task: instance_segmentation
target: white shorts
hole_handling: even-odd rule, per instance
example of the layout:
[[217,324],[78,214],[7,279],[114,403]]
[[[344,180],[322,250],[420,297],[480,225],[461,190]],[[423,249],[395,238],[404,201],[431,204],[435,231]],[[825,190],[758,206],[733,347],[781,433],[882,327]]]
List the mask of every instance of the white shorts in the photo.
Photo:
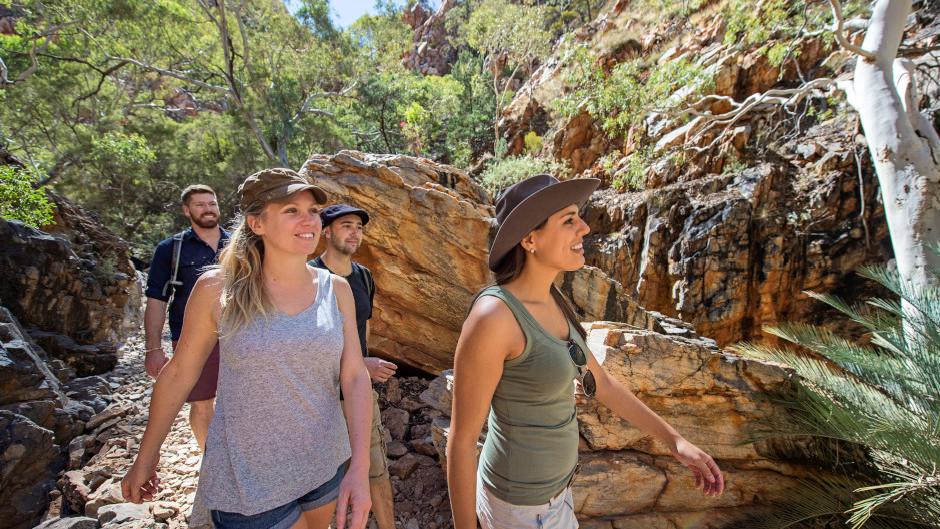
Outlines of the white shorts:
[[478,478],[477,485],[476,512],[482,529],[577,529],[579,525],[574,512],[572,490],[567,488],[543,505],[514,505],[498,498]]

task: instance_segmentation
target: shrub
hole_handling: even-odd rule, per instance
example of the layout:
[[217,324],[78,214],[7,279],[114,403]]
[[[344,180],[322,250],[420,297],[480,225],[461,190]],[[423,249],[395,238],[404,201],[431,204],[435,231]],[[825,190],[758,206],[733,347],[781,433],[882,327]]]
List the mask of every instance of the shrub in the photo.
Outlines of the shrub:
[[567,176],[569,169],[565,164],[550,160],[528,156],[512,156],[498,159],[489,165],[480,176],[481,185],[495,197],[504,189],[535,174],[548,173],[560,178]]
[[608,75],[594,64],[594,60],[589,51],[581,45],[567,52],[564,58],[567,70],[565,81],[568,93],[552,102],[552,109],[566,117],[572,117],[584,109],[594,118],[600,120],[604,131],[614,135],[625,134],[631,126],[638,124],[652,111],[665,111],[676,108],[686,100],[708,92],[712,86],[713,76],[703,68],[684,58],[648,66],[639,58],[616,65]]
[[0,168],[0,217],[10,220],[18,220],[27,225],[38,228],[52,223],[53,219],[54,205],[47,197],[44,188],[34,186],[38,179],[31,171],[3,164]]

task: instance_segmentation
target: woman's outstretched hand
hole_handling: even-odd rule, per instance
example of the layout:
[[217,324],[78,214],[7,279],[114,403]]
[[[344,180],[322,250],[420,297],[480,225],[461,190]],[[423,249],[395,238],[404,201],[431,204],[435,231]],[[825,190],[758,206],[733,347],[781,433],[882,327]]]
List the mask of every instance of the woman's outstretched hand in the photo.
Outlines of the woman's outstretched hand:
[[[366,472],[348,472],[341,482],[336,510],[336,529],[365,529],[371,507],[371,498],[368,479]],[[347,512],[351,508],[351,514],[348,528],[347,524]]]
[[677,442],[673,454],[680,462],[691,470],[695,477],[695,487],[702,489],[704,494],[708,496],[718,496],[723,493],[725,486],[723,474],[713,458],[693,444],[683,438]]
[[139,455],[134,463],[121,482],[122,495],[126,501],[139,504],[145,501],[152,501],[158,490],[160,480],[156,472],[158,461],[149,464],[142,462]]

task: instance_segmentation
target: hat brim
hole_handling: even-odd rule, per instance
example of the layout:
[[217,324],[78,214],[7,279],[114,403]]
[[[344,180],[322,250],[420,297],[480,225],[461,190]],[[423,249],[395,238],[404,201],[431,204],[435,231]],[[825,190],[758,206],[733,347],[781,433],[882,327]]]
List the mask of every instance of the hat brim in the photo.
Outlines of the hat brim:
[[322,189],[315,185],[311,184],[298,184],[290,184],[279,189],[274,192],[269,200],[279,200],[287,197],[299,192],[308,190],[312,192],[317,203],[321,205],[325,204],[327,201],[327,195]]
[[495,269],[496,265],[530,232],[554,213],[573,204],[580,207],[585,203],[600,184],[600,180],[592,178],[582,178],[563,181],[543,188],[527,197],[514,208],[499,227],[490,249],[488,264],[491,271]]

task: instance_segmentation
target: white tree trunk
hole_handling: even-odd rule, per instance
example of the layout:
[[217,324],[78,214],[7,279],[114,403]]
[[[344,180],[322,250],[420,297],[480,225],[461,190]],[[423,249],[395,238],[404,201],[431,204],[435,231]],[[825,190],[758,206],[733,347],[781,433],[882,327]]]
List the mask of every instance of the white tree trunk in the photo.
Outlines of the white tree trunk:
[[929,272],[940,269],[940,257],[930,247],[940,243],[940,139],[927,118],[919,112],[913,68],[910,62],[895,58],[912,4],[911,0],[877,0],[862,48],[874,54],[874,61],[859,56],[848,100],[859,113],[881,188],[888,225],[900,277],[915,289],[935,281]]

